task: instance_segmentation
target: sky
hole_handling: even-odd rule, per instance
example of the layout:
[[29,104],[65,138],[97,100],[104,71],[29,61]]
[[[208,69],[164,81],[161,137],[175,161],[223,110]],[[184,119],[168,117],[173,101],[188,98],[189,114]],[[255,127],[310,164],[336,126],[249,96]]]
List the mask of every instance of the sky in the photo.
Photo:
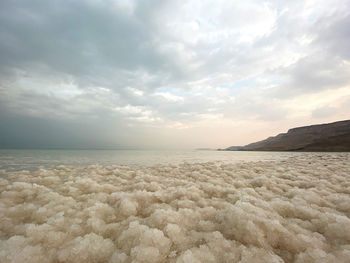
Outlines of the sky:
[[0,0],[0,148],[105,148],[128,149],[186,149],[202,147],[219,148],[250,143],[288,130],[294,127],[350,119],[350,0],[296,0],[292,1],[272,0],[268,1],[254,0],[241,1],[235,0],[191,0],[187,1],[165,0],[62,0]]

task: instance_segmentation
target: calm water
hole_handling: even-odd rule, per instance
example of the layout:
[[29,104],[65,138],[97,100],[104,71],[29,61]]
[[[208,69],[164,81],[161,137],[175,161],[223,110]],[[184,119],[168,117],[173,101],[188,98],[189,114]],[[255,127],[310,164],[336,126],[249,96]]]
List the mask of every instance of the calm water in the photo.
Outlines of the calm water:
[[110,165],[116,164],[117,165],[123,164],[134,165],[149,165],[167,163],[175,163],[190,162],[188,163],[215,161],[229,162],[252,161],[257,161],[280,160],[291,158],[307,158],[311,155],[327,156],[332,155],[336,157],[350,158],[348,153],[308,153],[286,152],[240,152],[218,151],[200,151],[196,150],[178,151],[165,151],[159,150],[155,151],[119,150],[0,150],[0,169],[9,171],[20,170],[34,170],[40,166],[49,167],[60,165],[78,166],[95,164]]

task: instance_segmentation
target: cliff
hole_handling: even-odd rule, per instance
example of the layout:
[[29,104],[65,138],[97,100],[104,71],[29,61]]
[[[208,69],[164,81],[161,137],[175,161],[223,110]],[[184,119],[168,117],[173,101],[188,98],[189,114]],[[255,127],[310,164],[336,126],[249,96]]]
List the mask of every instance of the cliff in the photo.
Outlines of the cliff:
[[264,140],[249,144],[242,147],[235,146],[226,148],[225,150],[261,151],[350,151],[350,120],[345,120],[332,123],[307,126],[290,129],[287,133],[282,133],[276,136],[270,137]]

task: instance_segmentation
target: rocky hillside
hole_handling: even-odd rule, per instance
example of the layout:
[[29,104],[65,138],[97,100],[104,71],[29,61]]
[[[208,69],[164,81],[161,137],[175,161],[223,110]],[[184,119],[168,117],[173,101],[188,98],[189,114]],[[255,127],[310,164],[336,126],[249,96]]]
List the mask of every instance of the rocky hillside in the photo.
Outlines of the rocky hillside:
[[286,133],[282,133],[276,136],[268,138],[264,140],[249,144],[245,146],[234,146],[224,149],[227,150],[270,151],[350,151],[350,119],[345,121],[340,121],[332,123],[300,127],[291,129]]

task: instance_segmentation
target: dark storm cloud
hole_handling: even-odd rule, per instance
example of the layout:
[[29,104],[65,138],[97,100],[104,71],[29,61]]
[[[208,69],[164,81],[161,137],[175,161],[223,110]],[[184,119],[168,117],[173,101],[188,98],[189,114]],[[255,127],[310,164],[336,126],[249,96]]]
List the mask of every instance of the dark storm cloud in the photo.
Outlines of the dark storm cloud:
[[[162,81],[162,71],[167,70],[165,78],[176,71],[171,62],[158,53],[152,41],[152,6],[158,1],[145,1],[137,6],[129,13],[122,6],[114,5],[112,1],[101,3],[90,1],[35,1],[0,1],[0,71],[1,77],[0,84],[2,91],[0,101],[2,108],[1,122],[3,127],[1,137],[2,146],[7,147],[16,142],[13,146],[20,145],[56,147],[66,141],[65,146],[90,145],[99,145],[105,135],[103,130],[118,130],[115,137],[122,137],[120,133],[125,131],[123,116],[119,116],[112,110],[116,106],[127,105],[132,100],[124,89],[130,86],[146,89],[152,89]],[[59,96],[60,88],[49,90],[52,85],[67,81],[74,83],[83,92],[73,98],[63,98]],[[35,80],[48,80],[40,86]],[[102,92],[94,87],[103,87],[109,90]],[[78,136],[86,131],[91,131],[84,135],[85,139]],[[84,122],[75,122],[71,119],[84,119]],[[105,140],[116,141],[111,135]],[[94,139],[91,143],[87,142],[87,138]],[[104,129],[101,122],[105,122]],[[42,142],[38,143],[41,137]]]
[[145,21],[138,17],[124,14],[123,10],[119,10],[108,4],[99,5],[83,1],[67,1],[63,3],[59,1],[37,1],[2,1],[0,6],[1,14],[1,42],[2,64],[8,66],[21,67],[29,63],[43,63],[55,70],[69,74],[91,74],[101,67],[113,67],[127,69],[133,69],[141,67],[156,69],[166,64],[152,46],[149,31],[150,21]]
[[63,79],[71,78],[80,88],[84,89],[89,86],[101,86],[113,89],[118,93],[128,86],[140,87],[151,90],[170,78],[180,78],[181,72],[174,63],[158,52],[154,42],[154,27],[152,19],[152,13],[158,1],[145,1],[135,6],[131,13],[123,7],[113,4],[113,1],[100,2],[88,1],[48,1],[36,0],[34,1],[1,1],[0,12],[1,29],[0,34],[0,51],[1,55],[0,68],[2,75],[9,74],[41,75],[41,78],[56,77]]

